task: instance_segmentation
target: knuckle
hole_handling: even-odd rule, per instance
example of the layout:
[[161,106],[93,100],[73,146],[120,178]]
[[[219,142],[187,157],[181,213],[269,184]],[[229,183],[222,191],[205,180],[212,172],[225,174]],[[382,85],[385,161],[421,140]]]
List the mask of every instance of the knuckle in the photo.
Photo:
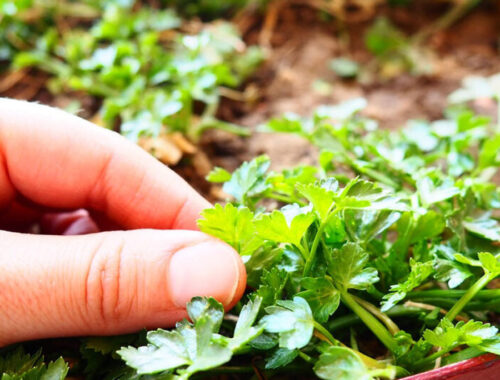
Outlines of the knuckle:
[[85,284],[85,311],[91,324],[107,329],[113,326],[118,322],[126,319],[130,314],[133,299],[127,296],[136,293],[128,289],[135,283],[131,280],[134,274],[129,271],[134,270],[134,266],[127,266],[127,270],[123,264],[124,256],[124,237],[117,239],[105,239],[95,250],[90,261]]

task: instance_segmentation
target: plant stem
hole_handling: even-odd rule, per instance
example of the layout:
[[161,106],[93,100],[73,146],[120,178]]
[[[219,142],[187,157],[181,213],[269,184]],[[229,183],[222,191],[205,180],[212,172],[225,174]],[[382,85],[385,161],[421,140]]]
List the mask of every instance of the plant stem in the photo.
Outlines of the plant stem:
[[419,32],[412,38],[414,44],[418,44],[423,42],[431,35],[435,33],[440,30],[446,29],[461,18],[476,5],[478,4],[480,0],[464,0],[466,1],[457,2],[451,9],[435,22],[424,28]]
[[[466,290],[452,290],[432,289],[434,290],[415,291],[408,293],[407,298],[409,299],[413,299],[425,297],[438,298],[459,298],[463,296],[466,292]],[[476,300],[486,300],[488,301],[495,298],[500,297],[500,289],[483,289],[478,292],[475,297]]]
[[321,237],[326,226],[326,220],[322,221],[319,227],[317,232],[307,259],[305,265],[303,273],[303,277],[307,277],[310,271],[315,258],[318,246],[321,239]]
[[387,328],[391,334],[395,334],[400,331],[399,327],[384,313],[380,311],[377,307],[367,301],[355,296],[352,296],[354,300],[379,319]]
[[341,293],[341,300],[356,314],[360,317],[360,318],[367,326],[388,349],[392,352],[397,352],[398,347],[398,343],[393,337],[391,333],[387,330],[381,322],[380,322],[371,314],[354,300],[350,294],[346,290]]
[[[335,339],[329,331],[319,323],[314,320],[314,328],[329,341],[332,345],[337,346],[347,347],[346,345],[339,341]],[[383,368],[385,365],[372,358],[356,350],[352,349],[355,354],[359,356],[360,359],[364,362],[367,367],[372,368]]]
[[323,326],[318,322],[316,321],[315,320],[313,324],[315,329],[328,339],[329,342],[333,345],[341,345],[341,342],[334,338],[332,334]]
[[[344,316],[333,319],[328,325],[329,330],[340,330],[353,325],[361,323],[362,321],[357,315],[353,314],[348,315]],[[421,308],[411,307],[406,307],[401,305],[397,305],[392,308],[385,313],[391,318],[398,317],[408,317],[417,316],[423,314],[424,312]]]
[[299,350],[299,351],[298,355],[305,361],[308,363],[313,364],[314,364],[314,359],[310,357],[310,356]]
[[303,259],[307,261],[309,256],[309,254],[302,245],[298,244],[300,245],[294,245],[300,252],[303,257]]
[[444,355],[453,349],[454,347],[447,349],[442,349],[438,351],[437,351],[425,358],[416,362],[414,366],[418,368],[422,367],[426,367],[432,363],[440,357]]
[[465,306],[479,291],[491,281],[491,276],[489,273],[485,273],[478,281],[475,282],[457,302],[448,312],[444,317],[450,320],[450,321],[454,320],[456,316],[460,313]]
[[484,351],[476,347],[468,347],[458,352],[451,354],[445,358],[443,360],[443,364],[446,365],[465,360],[473,358],[478,356],[484,353]]
[[274,199],[284,203],[296,203],[300,205],[300,206],[304,206],[305,205],[304,202],[301,201],[297,199],[295,199],[289,196],[284,195],[277,193],[272,193],[267,195],[267,198]]

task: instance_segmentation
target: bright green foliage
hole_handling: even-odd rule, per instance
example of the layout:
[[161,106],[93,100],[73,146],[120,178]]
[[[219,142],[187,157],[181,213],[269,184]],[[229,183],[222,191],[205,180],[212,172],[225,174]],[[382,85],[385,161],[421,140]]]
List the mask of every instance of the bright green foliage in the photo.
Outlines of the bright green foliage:
[[317,321],[322,323],[326,322],[329,318],[337,309],[340,303],[340,294],[333,284],[331,279],[327,277],[323,278],[310,278],[306,277],[302,279],[301,284],[305,290],[297,294],[307,301],[313,311],[314,316]]
[[235,198],[240,203],[247,206],[252,206],[252,198],[259,196],[268,189],[268,185],[265,179],[265,174],[270,165],[270,161],[268,157],[264,156],[260,156],[251,161],[243,163],[241,167],[234,172],[229,179],[225,181],[223,188],[224,191]]
[[395,377],[396,373],[395,368],[391,367],[376,369],[368,369],[361,359],[350,349],[343,347],[328,347],[320,356],[314,367],[315,374],[321,379],[330,380],[371,380],[375,378],[387,378],[391,379]]
[[331,347],[323,353],[322,353],[314,367],[314,371],[319,378],[329,380],[335,379],[344,380],[371,380],[372,377],[359,357],[354,354],[351,350],[341,347]]
[[432,262],[417,262],[410,258],[410,264],[411,270],[409,276],[404,282],[394,285],[390,289],[391,293],[386,294],[383,298],[384,299],[381,310],[384,312],[390,309],[397,303],[405,298],[407,293],[423,283],[433,272]]
[[31,354],[25,353],[23,349],[19,347],[15,350],[3,355],[0,359],[0,380],[60,380],[65,379],[69,368],[67,363],[61,358],[60,358],[53,362],[45,363],[41,351]]
[[429,63],[427,61],[426,52],[416,44],[392,23],[386,17],[378,17],[364,35],[366,48],[373,54],[376,60],[379,75],[383,78],[391,78],[402,72],[411,72],[415,74],[421,74],[430,71]]
[[205,210],[202,214],[202,218],[198,222],[200,229],[205,232],[217,237],[231,245],[242,255],[251,254],[261,244],[261,240],[256,235],[256,229],[253,220],[254,214],[246,207],[237,208],[231,204],[224,206],[217,204],[214,208]]
[[448,351],[463,344],[474,346],[479,344],[486,340],[494,338],[498,331],[496,327],[477,321],[469,321],[465,323],[461,321],[454,325],[445,317],[433,331],[429,330],[424,331],[423,336],[426,342]]
[[[228,243],[241,254],[247,270],[248,287],[242,300],[225,316],[221,305],[210,299],[195,298],[187,307],[191,322],[183,321],[174,329],[149,332],[147,337],[112,341],[107,346],[98,340],[85,340],[82,347],[83,369],[90,379],[185,379],[195,373],[209,377],[220,372],[253,374],[256,368],[269,378],[277,370],[294,377],[315,375],[327,379],[393,378],[423,371],[455,358],[458,350],[462,359],[486,352],[500,353],[500,335],[489,319],[493,312],[500,312],[500,291],[486,288],[500,273],[499,221],[500,191],[493,179],[499,167],[496,143],[497,132],[489,119],[475,114],[463,106],[449,108],[444,119],[431,122],[411,121],[400,131],[377,130],[377,122],[362,116],[365,99],[354,99],[338,105],[320,107],[308,118],[288,115],[266,123],[266,129],[302,136],[321,150],[317,166],[302,165],[278,172],[271,169],[269,157],[262,156],[244,164],[232,174],[218,167],[207,177],[221,186],[229,198],[227,203],[204,211],[199,223],[200,229]],[[117,351],[129,366],[118,360],[114,351],[119,345],[128,346]],[[378,360],[367,356],[375,346]]]
[[347,243],[341,248],[332,251],[328,270],[332,277],[338,289],[365,289],[379,280],[376,268],[365,267],[369,259],[369,255],[360,245],[353,243]]
[[[4,0],[3,8],[12,9],[13,16],[1,19],[0,32],[4,23],[7,30],[20,28],[39,32],[26,32],[26,41],[22,42],[22,52],[16,52],[11,42],[3,46],[0,38],[0,52],[4,49],[4,55],[12,59],[16,68],[36,67],[52,75],[48,87],[53,93],[81,91],[103,99],[100,116],[106,127],[114,127],[120,122],[120,132],[134,141],[141,136],[153,136],[178,130],[195,140],[208,128],[220,128],[245,135],[246,131],[232,124],[216,119],[215,115],[220,101],[219,86],[237,87],[263,59],[259,49],[253,47],[247,49],[233,26],[223,22],[208,24],[196,35],[182,34],[176,30],[183,22],[172,9],[153,9],[146,6],[134,7],[132,1],[101,1],[81,0],[76,2],[62,1],[60,6],[51,6],[39,0],[26,1],[25,9],[18,9],[17,2]],[[66,17],[80,17],[87,14],[92,26],[87,29],[78,28],[67,30],[61,36],[52,22],[44,22],[61,13]],[[40,11],[40,27],[30,27],[22,23],[23,13],[31,7]],[[194,102],[204,103],[204,109],[201,114],[194,112]]]
[[303,347],[308,344],[312,336],[314,328],[314,319],[310,308],[308,304],[303,298],[297,296],[291,301],[277,301],[275,306],[270,306],[266,308],[267,315],[261,319],[266,331],[274,333],[279,333],[279,346],[291,350]]
[[148,345],[137,348],[133,347],[124,347],[117,352],[129,366],[135,369],[140,374],[169,373],[165,371],[177,370],[177,374],[171,379],[187,379],[194,373],[216,367],[229,361],[234,352],[238,350],[262,332],[263,327],[252,327],[259,311],[261,300],[258,298],[246,305],[242,310],[232,338],[226,338],[218,334],[224,313],[222,305],[211,298],[193,298],[186,308],[193,323],[186,321],[178,323],[176,329],[171,331],[161,330],[152,331],[147,334]]
[[[266,369],[312,366],[320,378],[394,378],[396,369],[359,355],[349,332],[336,326],[355,326],[354,332],[362,324],[387,348],[390,364],[402,366],[397,370],[400,375],[432,368],[438,358],[458,348],[474,347],[475,354],[483,351],[498,352],[500,339],[495,326],[483,323],[488,311],[500,310],[500,293],[482,289],[500,274],[499,223],[500,193],[492,178],[498,168],[498,164],[490,120],[464,108],[450,108],[445,119],[432,122],[410,121],[405,129],[395,132],[379,131],[375,122],[359,115],[367,103],[362,99],[355,99],[339,105],[319,107],[309,119],[290,114],[270,120],[262,128],[268,131],[298,134],[321,149],[318,167],[299,167],[278,173],[269,170],[269,160],[263,156],[245,164],[232,175],[218,169],[212,173],[211,180],[221,183],[235,204],[247,206],[254,214],[242,217],[251,232],[260,238],[260,245],[252,252],[245,250],[245,261],[250,284],[262,298],[268,314],[260,319],[267,333],[254,342],[265,357]],[[340,347],[338,339],[351,343],[354,349]],[[406,300],[415,301],[410,307],[397,304]],[[469,321],[456,323],[455,317],[468,317]],[[214,226],[208,223],[202,229],[207,231]]]
[[279,211],[273,211],[271,214],[263,216],[255,221],[257,232],[263,239],[270,240],[279,243],[290,243],[300,247],[302,238],[311,224],[314,220],[313,214],[296,214],[291,220],[289,225],[284,213]]

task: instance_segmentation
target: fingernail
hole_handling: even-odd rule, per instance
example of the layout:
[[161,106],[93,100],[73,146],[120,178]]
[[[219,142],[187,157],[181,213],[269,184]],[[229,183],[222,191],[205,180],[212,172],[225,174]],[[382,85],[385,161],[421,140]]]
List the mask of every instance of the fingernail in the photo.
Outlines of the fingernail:
[[243,274],[239,256],[231,247],[221,242],[213,240],[184,248],[176,252],[171,259],[168,274],[168,279],[172,302],[178,307],[185,308],[186,304],[192,297],[199,296],[213,297],[226,306],[232,303],[238,292]]

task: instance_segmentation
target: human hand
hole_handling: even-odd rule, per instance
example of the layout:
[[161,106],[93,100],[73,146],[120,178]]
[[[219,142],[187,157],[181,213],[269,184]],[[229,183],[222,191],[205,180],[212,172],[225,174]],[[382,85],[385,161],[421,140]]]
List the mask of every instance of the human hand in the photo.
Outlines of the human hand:
[[[36,104],[0,98],[0,230],[0,271],[0,346],[20,341],[50,337],[118,334],[169,325],[186,316],[185,305],[193,296],[212,296],[229,308],[236,303],[244,291],[246,276],[244,267],[238,254],[229,246],[196,230],[196,220],[201,210],[211,205],[176,174],[136,146],[117,134],[96,126],[84,120],[55,109]],[[8,231],[19,231],[38,220],[44,228],[50,232],[70,234],[93,232],[100,226],[134,231],[113,231],[74,236],[34,235]],[[78,209],[89,210],[62,214],[58,212]]]

